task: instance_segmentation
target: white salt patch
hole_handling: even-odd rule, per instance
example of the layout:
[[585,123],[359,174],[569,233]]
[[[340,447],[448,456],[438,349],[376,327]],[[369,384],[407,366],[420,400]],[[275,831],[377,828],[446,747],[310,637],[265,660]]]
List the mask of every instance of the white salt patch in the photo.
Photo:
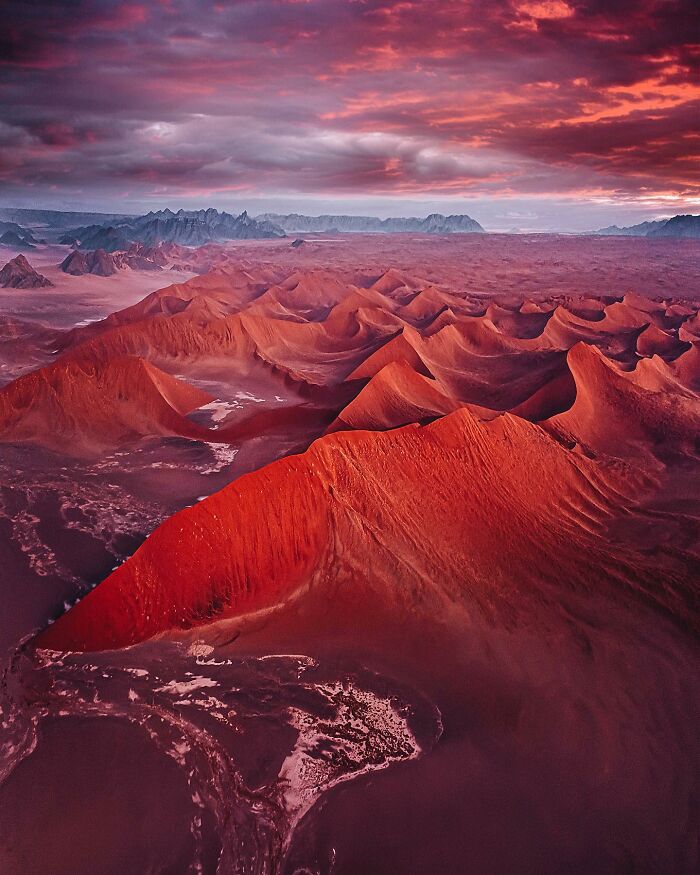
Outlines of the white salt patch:
[[185,695],[196,689],[207,687],[214,687],[219,684],[210,678],[204,677],[195,677],[193,680],[184,682],[171,681],[164,686],[156,688],[156,692],[168,692],[174,695]]
[[247,401],[257,403],[264,403],[265,399],[256,397],[251,392],[240,391],[235,394],[235,397],[241,401]]
[[215,458],[215,463],[206,469],[201,469],[200,474],[206,474],[217,473],[232,464],[238,452],[238,448],[226,443],[219,443],[207,442]]
[[242,409],[243,405],[237,401],[226,401],[218,399],[203,406],[198,410],[211,412],[211,420],[216,423],[221,422],[232,410]]
[[186,755],[191,749],[187,742],[183,741],[178,743],[174,743],[172,749],[167,753],[181,765],[185,765],[186,760],[185,759]]
[[315,659],[307,655],[291,654],[270,654],[257,657],[259,661],[284,659],[285,660],[293,660],[300,664],[311,667],[316,667],[318,664]]
[[[329,788],[368,772],[385,769],[393,762],[418,758],[421,750],[406,721],[394,708],[391,702],[350,684],[335,683],[312,688],[322,693],[337,709],[336,718],[324,721],[328,729],[320,729],[318,718],[296,708],[288,708],[290,724],[300,731],[294,748],[284,761],[278,776],[285,787],[284,796],[285,807],[295,823],[310,809],[321,794]],[[332,730],[338,728],[337,734]]]

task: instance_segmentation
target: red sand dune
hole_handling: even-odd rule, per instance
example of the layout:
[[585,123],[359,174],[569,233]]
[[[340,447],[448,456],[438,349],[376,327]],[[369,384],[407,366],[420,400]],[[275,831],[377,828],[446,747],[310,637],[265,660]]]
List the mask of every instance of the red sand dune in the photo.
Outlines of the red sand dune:
[[666,383],[664,391],[653,391],[635,382],[633,376],[620,371],[595,347],[578,344],[568,354],[567,361],[576,385],[576,398],[570,409],[546,421],[544,425],[551,433],[575,442],[590,451],[620,457],[656,455],[666,457],[677,453],[693,455],[697,450],[700,433],[700,400],[695,394],[679,390],[673,391],[670,383]]
[[330,604],[342,590],[359,606],[365,589],[378,593],[396,614],[441,610],[439,604],[466,604],[515,623],[514,605],[542,605],[561,597],[562,590],[592,590],[623,602],[639,596],[654,602],[684,622],[691,622],[684,598],[697,587],[688,572],[666,565],[663,556],[650,557],[606,540],[606,525],[652,488],[648,478],[611,465],[601,465],[561,446],[536,426],[509,415],[484,424],[463,408],[426,427],[411,426],[393,431],[332,434],[318,441],[304,454],[281,460],[242,478],[198,505],[180,512],[162,525],[122,567],[37,639],[41,646],[59,649],[100,649],[124,646],[174,628],[187,628],[226,615],[238,616],[272,607],[308,588]]
[[139,436],[157,434],[176,434],[194,437],[202,437],[207,432],[185,418],[186,413],[212,400],[210,395],[175,379],[140,358],[117,358],[103,365],[77,359],[61,361],[21,377],[0,391],[0,440],[15,442],[29,441],[72,454],[92,453]]
[[692,343],[690,348],[679,356],[673,363],[672,368],[682,385],[692,390],[700,391],[700,341]]
[[678,330],[678,336],[681,341],[700,342],[700,318],[696,311],[695,315],[690,316],[682,322]]
[[636,348],[639,355],[646,356],[660,355],[669,358],[673,358],[689,348],[688,343],[680,341],[672,334],[650,323],[638,336]]
[[574,403],[576,396],[576,384],[567,363],[563,363],[561,367],[548,381],[522,402],[514,407],[511,412],[523,418],[533,422],[540,422],[569,409]]
[[413,327],[405,326],[400,333],[392,338],[360,363],[357,368],[348,375],[347,380],[354,380],[367,379],[373,377],[388,364],[396,362],[406,362],[414,371],[427,377],[432,376],[417,351],[415,345],[420,338]]
[[379,371],[350,403],[342,409],[335,421],[328,427],[328,433],[346,428],[380,430],[394,428],[416,422],[423,423],[456,410],[461,405],[457,400],[446,395],[438,383],[413,369],[409,363],[401,360],[388,363]]
[[[683,570],[608,541],[605,527],[653,489],[645,473],[679,461],[696,462],[700,429],[698,348],[680,339],[685,326],[694,326],[696,309],[679,301],[650,301],[628,293],[624,299],[560,298],[539,302],[506,299],[484,306],[394,270],[357,283],[324,270],[286,274],[268,268],[216,272],[160,291],[101,323],[71,332],[64,356],[53,365],[8,386],[0,396],[2,440],[30,440],[52,446],[106,446],[140,434],[207,434],[182,415],[210,399],[135,356],[181,372],[211,362],[234,380],[261,367],[315,402],[263,411],[216,432],[218,441],[254,438],[309,418],[309,441],[333,418],[326,435],[301,456],[285,459],[241,479],[218,494],[166,522],[129,561],[41,637],[46,646],[100,648],[131,643],[166,630],[273,606],[308,585],[331,596],[337,586],[380,587],[384,597],[417,611],[422,599],[470,597],[486,611],[498,609],[500,587],[518,586],[523,598],[547,600],[550,586],[600,587],[613,598],[640,594],[687,620],[682,595],[693,589]],[[430,427],[396,427],[437,419]]]
[[[22,446],[1,449],[29,469],[4,505],[11,510],[24,498],[41,537],[58,557],[93,551],[97,561],[78,565],[79,583],[60,592],[9,553],[8,591],[23,597],[36,577],[44,608],[30,629],[57,615],[65,593],[69,603],[140,542],[128,560],[34,639],[40,647],[100,650],[162,637],[139,648],[86,657],[22,650],[19,672],[40,661],[43,674],[28,673],[33,714],[45,715],[49,692],[60,715],[76,667],[86,709],[71,712],[80,733],[51,748],[46,738],[62,721],[46,720],[36,751],[17,767],[8,810],[32,813],[37,779],[77,775],[101,734],[123,719],[142,721],[144,747],[166,728],[160,760],[181,771],[185,836],[213,835],[202,867],[215,869],[221,838],[237,839],[249,803],[258,824],[267,778],[286,775],[266,727],[278,733],[271,654],[304,654],[325,671],[360,666],[377,681],[421,694],[444,734],[422,757],[329,794],[301,821],[285,871],[373,871],[385,861],[402,871],[495,871],[695,871],[692,711],[697,646],[700,551],[700,340],[694,243],[513,237],[477,241],[380,238],[317,240],[293,251],[287,241],[179,253],[211,273],[158,291],[106,319],[65,333],[55,362],[0,391],[0,441],[28,441],[68,453],[98,453],[151,434],[182,436],[176,441],[150,441],[107,462],[66,463],[44,486],[52,501],[33,501],[38,466],[57,457]],[[102,543],[123,507],[130,513],[158,493],[161,504],[138,517],[138,535]],[[113,481],[130,486],[97,517],[99,540],[87,538],[95,492]],[[251,668],[264,685],[251,730],[241,731],[241,709]],[[221,469],[205,449],[187,439],[234,443],[239,454]],[[23,832],[5,830],[21,848],[33,846],[36,817],[23,817]],[[93,855],[110,866],[129,832],[107,817],[116,855]],[[163,787],[161,767],[140,775],[133,787]],[[313,674],[288,656],[305,700]],[[83,824],[84,794],[78,790],[67,820]],[[85,526],[66,529],[80,504],[86,494]],[[61,325],[96,312],[80,302]],[[218,489],[154,529],[157,519]],[[192,386],[206,386],[217,399],[204,410],[186,412],[211,399]],[[319,762],[344,752],[319,746]],[[53,307],[56,291],[31,299]],[[42,343],[42,357],[58,347],[52,336]],[[57,479],[75,488],[65,503]],[[182,855],[177,871],[195,865]],[[48,860],[53,843],[38,845]],[[423,717],[408,717],[419,732]]]
[[530,313],[519,310],[510,310],[495,304],[490,304],[486,311],[485,315],[500,332],[510,337],[527,338],[540,337],[553,311]]
[[[674,435],[686,432],[679,446],[691,446],[698,360],[687,340],[696,336],[697,309],[677,300],[654,301],[629,293],[622,300],[564,297],[537,301],[508,298],[485,305],[459,293],[392,269],[367,279],[322,269],[284,271],[281,267],[257,266],[220,269],[152,293],[142,301],[99,322],[67,332],[58,347],[65,351],[59,362],[69,373],[77,363],[92,363],[96,374],[117,359],[139,357],[166,371],[188,374],[188,369],[215,366],[231,380],[266,369],[272,379],[295,386],[298,395],[313,397],[338,420],[337,427],[390,427],[442,415],[465,403],[486,418],[507,410],[534,422],[548,420],[551,433],[601,452],[622,453],[616,437],[606,439],[606,425],[592,422],[604,415],[622,417],[619,394],[632,420],[644,418],[639,434],[656,443],[663,441],[663,427],[650,424],[656,409],[681,425],[670,427]],[[128,429],[117,420],[110,439],[107,428],[65,404],[53,430],[30,426],[17,430],[12,402],[0,416],[0,440],[28,439],[48,446],[116,446],[129,435],[145,434],[152,414],[140,408],[146,401],[122,385],[139,423]],[[648,393],[674,380],[692,394],[678,401],[647,398]],[[43,423],[52,418],[52,394],[37,395],[27,416]],[[638,367],[640,361],[656,356],[673,366],[670,377],[659,365]],[[601,351],[584,368],[578,344]],[[392,364],[400,365],[366,387],[362,386]],[[620,368],[637,374],[631,381],[622,377]],[[187,423],[179,423],[177,433],[189,433]],[[48,370],[46,380],[50,382],[59,371]],[[257,420],[262,435],[267,417]],[[619,363],[614,368],[602,366],[608,361]],[[360,393],[353,403],[347,392]]]

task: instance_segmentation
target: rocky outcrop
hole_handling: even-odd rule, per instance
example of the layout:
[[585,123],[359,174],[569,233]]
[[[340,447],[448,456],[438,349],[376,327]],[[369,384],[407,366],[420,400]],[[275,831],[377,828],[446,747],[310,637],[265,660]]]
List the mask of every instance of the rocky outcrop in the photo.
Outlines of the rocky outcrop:
[[36,288],[49,287],[54,286],[52,282],[33,268],[24,256],[20,254],[8,262],[0,271],[0,286],[6,288],[29,289]]
[[61,270],[65,273],[77,276],[88,274],[103,276],[111,276],[121,269],[146,270],[157,271],[162,269],[168,262],[168,258],[164,250],[160,247],[149,247],[142,244],[132,244],[127,251],[110,253],[102,249],[87,252],[75,250],[68,255],[60,265]]

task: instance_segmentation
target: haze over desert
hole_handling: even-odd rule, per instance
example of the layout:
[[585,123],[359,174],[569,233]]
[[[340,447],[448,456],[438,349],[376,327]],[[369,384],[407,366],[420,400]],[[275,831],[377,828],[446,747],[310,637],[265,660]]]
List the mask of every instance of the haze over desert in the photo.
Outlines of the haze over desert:
[[688,875],[698,870],[698,597],[700,593],[700,260],[695,13],[683,0],[629,4],[501,2],[484,6],[387,0],[223,3],[177,0],[148,4],[90,0],[76,5],[8,3],[0,69],[0,638],[0,872],[60,875],[375,875]]

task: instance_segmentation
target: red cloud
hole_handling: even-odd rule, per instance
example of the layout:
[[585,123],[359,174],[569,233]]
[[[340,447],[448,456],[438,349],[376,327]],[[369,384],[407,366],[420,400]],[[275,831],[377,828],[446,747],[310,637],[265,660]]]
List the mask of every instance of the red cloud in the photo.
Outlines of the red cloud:
[[[0,40],[0,86],[4,110],[0,138],[11,184],[121,186],[126,178],[143,192],[155,181],[161,190],[224,190],[332,192],[344,191],[581,194],[594,191],[625,198],[663,196],[690,202],[700,194],[696,154],[699,114],[698,49],[691,39],[695,11],[688,0],[624,0],[611,6],[607,0],[524,0],[476,5],[454,0],[364,0],[360,3],[317,0],[225,4],[199,0],[162,0],[157,4],[86,2],[76,6],[9,1],[3,9],[5,24]],[[159,124],[166,134],[157,136],[158,154],[153,155],[153,132]]]

